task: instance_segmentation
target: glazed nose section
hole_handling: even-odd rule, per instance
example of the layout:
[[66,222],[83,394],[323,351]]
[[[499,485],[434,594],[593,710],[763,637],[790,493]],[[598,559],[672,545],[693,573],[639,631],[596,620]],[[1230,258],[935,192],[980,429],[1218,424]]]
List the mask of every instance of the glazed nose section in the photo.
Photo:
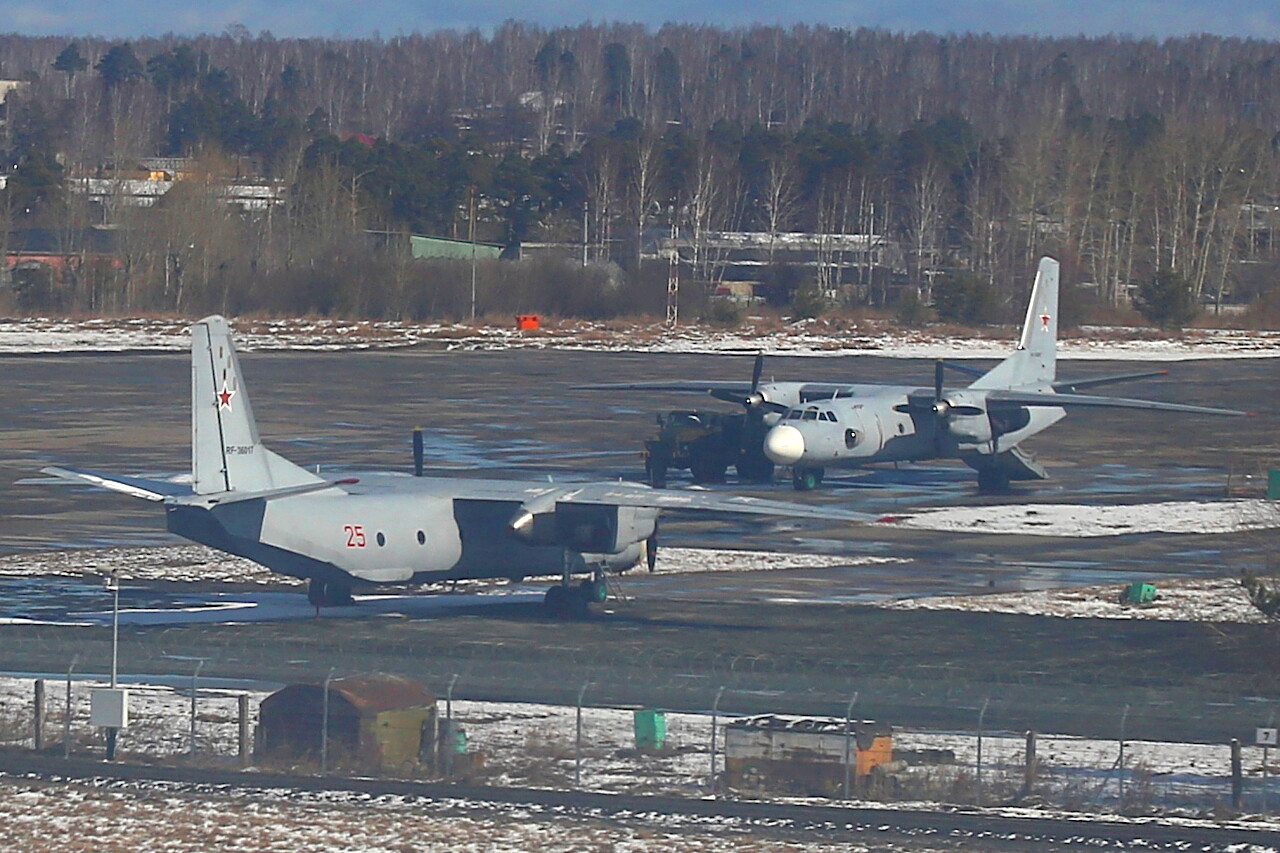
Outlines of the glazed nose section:
[[803,457],[805,449],[804,439],[800,430],[790,425],[782,424],[772,428],[766,435],[764,446],[766,456],[776,464],[783,465],[792,465]]

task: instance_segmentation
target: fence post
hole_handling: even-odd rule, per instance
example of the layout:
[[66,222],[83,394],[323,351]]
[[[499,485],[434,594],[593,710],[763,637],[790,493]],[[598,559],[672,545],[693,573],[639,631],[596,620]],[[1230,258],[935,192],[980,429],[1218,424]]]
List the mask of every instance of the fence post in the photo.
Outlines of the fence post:
[[980,808],[983,804],[983,749],[984,719],[989,703],[989,698],[986,698],[980,710],[978,720],[977,754],[976,761],[976,802]]
[[1026,735],[1025,762],[1024,774],[1023,797],[1029,796],[1034,790],[1037,772],[1037,733],[1033,730],[1027,730]]
[[714,796],[716,790],[717,750],[718,706],[725,688],[721,685],[717,691],[712,710],[710,757],[710,770],[709,785]]
[[238,698],[238,756],[241,767],[246,767],[249,763],[249,698],[247,694],[240,694]]
[[590,682],[584,682],[577,696],[576,709],[575,759],[575,787],[580,787],[581,781],[581,753],[582,731],[582,707],[584,695],[588,688]]
[[64,736],[64,758],[70,758],[71,738],[72,698],[72,673],[78,661],[78,655],[73,657],[67,671],[65,697]]
[[1126,704],[1121,718],[1118,763],[1119,810],[1123,812],[1125,807],[1126,791],[1125,764],[1126,732],[1127,718],[1130,706]]
[[44,728],[46,712],[45,697],[45,679],[36,679],[34,686],[34,696],[33,743],[35,751],[40,752],[44,747]]
[[860,694],[855,690],[846,709],[844,735],[844,765],[843,798],[847,801],[850,797],[850,746],[852,710]]
[[330,704],[329,691],[335,668],[331,667],[323,683],[321,744],[321,775],[327,774],[328,768],[328,745]]
[[444,749],[443,774],[446,781],[452,777],[454,746],[457,741],[452,720],[452,697],[455,685],[459,677],[459,673],[453,673],[446,691],[446,723],[445,727],[446,737],[440,739],[440,745]]
[[197,711],[198,677],[204,662],[202,658],[197,664],[192,677],[190,708],[190,745],[189,750],[192,757],[196,756],[197,750]]
[[1238,738],[1233,738],[1230,743],[1231,755],[1231,772],[1232,806],[1237,812],[1241,809],[1243,788],[1241,750],[1241,746]]

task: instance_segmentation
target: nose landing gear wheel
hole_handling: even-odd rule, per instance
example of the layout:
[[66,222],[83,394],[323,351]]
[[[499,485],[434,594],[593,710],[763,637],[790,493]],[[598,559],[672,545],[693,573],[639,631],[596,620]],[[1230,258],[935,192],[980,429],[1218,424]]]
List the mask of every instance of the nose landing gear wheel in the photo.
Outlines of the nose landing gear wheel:
[[812,490],[821,484],[823,477],[823,471],[819,468],[793,468],[792,473],[792,478],[793,488],[798,491],[807,491]]

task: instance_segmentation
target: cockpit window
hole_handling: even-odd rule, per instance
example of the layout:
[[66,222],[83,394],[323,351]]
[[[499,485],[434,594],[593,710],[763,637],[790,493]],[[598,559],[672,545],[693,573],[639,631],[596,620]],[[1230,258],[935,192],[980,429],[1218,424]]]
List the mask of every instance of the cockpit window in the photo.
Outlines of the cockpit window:
[[788,419],[801,419],[803,413],[799,410],[793,410],[788,414]]
[[816,420],[819,412],[815,409],[807,409],[803,414],[803,420],[808,421]]

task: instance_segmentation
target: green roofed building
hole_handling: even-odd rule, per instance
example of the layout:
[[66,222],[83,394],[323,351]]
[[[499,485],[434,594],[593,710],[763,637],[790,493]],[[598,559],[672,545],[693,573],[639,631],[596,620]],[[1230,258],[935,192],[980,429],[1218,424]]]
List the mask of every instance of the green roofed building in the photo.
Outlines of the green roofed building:
[[474,254],[477,259],[499,259],[502,252],[502,246],[494,244],[482,243],[436,237],[409,235],[412,258],[417,259],[450,259],[471,260],[474,244]]
[[473,256],[478,260],[495,260],[501,258],[504,250],[502,245],[439,237],[411,235],[400,232],[371,230],[366,233],[374,239],[377,245],[384,247],[393,247],[398,251],[402,251],[407,238],[409,250],[413,259],[449,259],[470,261]]

